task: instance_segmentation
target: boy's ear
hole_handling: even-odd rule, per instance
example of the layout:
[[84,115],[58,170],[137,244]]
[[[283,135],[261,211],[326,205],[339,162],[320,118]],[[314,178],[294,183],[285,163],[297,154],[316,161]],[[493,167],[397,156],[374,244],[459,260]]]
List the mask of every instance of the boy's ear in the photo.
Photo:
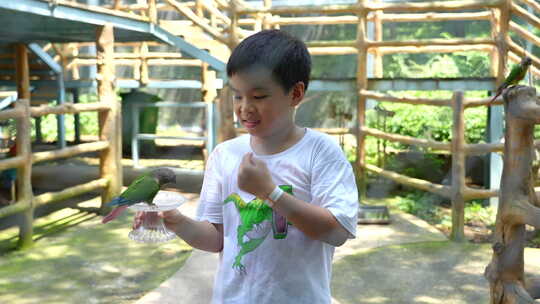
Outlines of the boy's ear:
[[291,90],[292,98],[291,106],[296,106],[301,102],[304,97],[305,91],[305,84],[301,81],[295,84]]

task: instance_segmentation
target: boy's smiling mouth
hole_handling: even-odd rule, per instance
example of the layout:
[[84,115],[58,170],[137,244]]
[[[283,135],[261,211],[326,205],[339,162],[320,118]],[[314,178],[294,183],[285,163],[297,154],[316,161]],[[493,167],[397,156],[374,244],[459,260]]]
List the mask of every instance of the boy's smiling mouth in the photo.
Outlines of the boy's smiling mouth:
[[256,127],[260,122],[260,120],[242,120],[242,124],[247,128],[250,129]]

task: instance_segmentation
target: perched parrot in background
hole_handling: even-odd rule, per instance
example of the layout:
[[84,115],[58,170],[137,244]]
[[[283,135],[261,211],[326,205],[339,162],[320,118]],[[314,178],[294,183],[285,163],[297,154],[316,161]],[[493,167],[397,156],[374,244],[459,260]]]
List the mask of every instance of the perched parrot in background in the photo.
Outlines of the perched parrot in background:
[[167,185],[176,184],[176,178],[175,173],[170,169],[164,168],[160,168],[151,171],[136,178],[124,192],[105,205],[110,206],[117,206],[110,213],[103,218],[102,223],[106,223],[116,218],[128,207],[141,202],[145,202],[150,205],[151,205],[154,198],[160,189]]
[[514,64],[509,74],[505,79],[503,83],[499,86],[497,90],[497,94],[490,100],[490,104],[492,102],[503,93],[505,89],[511,86],[517,85],[521,80],[523,80],[526,75],[529,68],[532,63],[532,58],[525,56],[519,64]]

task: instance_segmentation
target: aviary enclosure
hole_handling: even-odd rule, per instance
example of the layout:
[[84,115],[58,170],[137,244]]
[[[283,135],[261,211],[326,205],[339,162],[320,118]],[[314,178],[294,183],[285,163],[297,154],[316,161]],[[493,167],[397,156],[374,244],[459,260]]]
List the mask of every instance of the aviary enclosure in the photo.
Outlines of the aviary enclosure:
[[[482,89],[493,92],[505,77],[509,64],[527,56],[532,58],[531,75],[540,78],[540,59],[524,47],[520,41],[526,41],[534,48],[539,48],[540,5],[533,0],[486,0],[395,2],[358,0],[325,5],[282,6],[270,0],[258,1],[201,1],[152,0],[124,1],[51,1],[26,0],[0,3],[0,15],[8,32],[0,36],[3,43],[14,46],[1,57],[11,61],[12,75],[3,76],[2,80],[17,87],[17,101],[0,113],[1,120],[16,119],[17,155],[0,161],[0,169],[18,168],[16,202],[0,210],[0,218],[22,213],[24,220],[20,227],[19,247],[31,246],[33,214],[35,207],[100,189],[104,202],[119,193],[122,185],[120,105],[114,92],[119,88],[194,88],[201,91],[201,99],[217,110],[209,119],[214,122],[213,128],[205,131],[210,151],[214,144],[235,136],[240,131],[235,128],[224,71],[225,63],[230,51],[240,41],[257,30],[295,25],[314,26],[348,24],[356,27],[356,40],[305,41],[313,57],[355,55],[357,70],[354,79],[313,79],[312,91],[350,91],[357,95],[354,128],[320,129],[334,135],[353,134],[356,138],[356,172],[361,177],[369,172],[407,186],[438,194],[451,200],[452,210],[451,240],[464,241],[464,207],[466,201],[499,196],[501,200],[496,234],[499,238],[494,247],[494,261],[486,273],[492,284],[492,303],[528,303],[532,302],[522,290],[524,283],[522,261],[512,265],[512,272],[497,272],[497,261],[506,261],[505,255],[519,258],[519,250],[505,253],[509,241],[518,240],[524,224],[536,225],[537,219],[516,216],[500,218],[506,202],[513,200],[505,189],[482,189],[467,187],[465,180],[465,156],[505,152],[505,166],[525,166],[520,174],[510,178],[513,182],[527,178],[527,162],[507,164],[518,155],[517,147],[504,147],[520,136],[525,153],[540,145],[529,133],[526,137],[511,127],[513,117],[508,117],[509,107],[521,105],[525,108],[512,113],[524,128],[530,129],[538,121],[526,115],[537,113],[534,93],[521,89],[509,97],[520,101],[506,104],[507,136],[505,143],[495,141],[481,144],[470,144],[465,141],[465,109],[475,107],[490,107],[503,105],[502,98],[490,104],[488,99],[464,98],[466,91]],[[369,127],[366,122],[367,100],[452,108],[452,141],[444,142],[395,134]],[[465,78],[398,79],[384,76],[383,57],[395,54],[453,53],[457,51],[483,51],[490,60],[490,73],[481,78]],[[451,153],[451,185],[439,184],[406,176],[366,162],[366,136]],[[87,111],[99,112],[99,141],[68,146],[60,144],[56,151],[32,152],[30,119],[49,114],[62,115],[75,115]],[[32,165],[41,161],[72,157],[85,152],[100,152],[100,179],[57,192],[34,196],[31,181]],[[463,21],[482,20],[490,23],[491,31],[489,37],[472,37],[437,39],[383,40],[383,34],[386,23]],[[200,70],[200,78],[194,81],[152,78],[151,69],[161,66],[195,67]],[[397,97],[386,92],[404,90],[454,90],[453,97],[448,99]],[[65,100],[66,89],[76,90],[84,86],[95,86],[99,102],[77,104]],[[42,54],[41,61],[50,61],[47,68],[56,72],[53,76],[40,74],[28,53],[37,54],[30,44],[37,40],[44,42],[40,46],[48,56]],[[31,93],[35,86],[52,87],[58,105],[42,105]],[[37,28],[23,27],[14,30],[10,26],[21,18],[56,26]],[[537,194],[532,187],[519,192],[519,202],[528,197],[537,206]],[[92,67],[98,69],[94,79],[85,79],[81,67]],[[131,70],[129,78],[119,79],[115,70],[118,65]],[[176,51],[155,51],[156,47],[166,45]],[[58,140],[61,144],[63,125],[59,124]],[[89,47],[96,49],[93,55],[82,50]],[[116,52],[115,47],[123,47],[129,51]],[[528,293],[533,297],[539,294],[532,288]],[[509,177],[503,174],[503,185]],[[362,189],[365,178],[359,178]]]

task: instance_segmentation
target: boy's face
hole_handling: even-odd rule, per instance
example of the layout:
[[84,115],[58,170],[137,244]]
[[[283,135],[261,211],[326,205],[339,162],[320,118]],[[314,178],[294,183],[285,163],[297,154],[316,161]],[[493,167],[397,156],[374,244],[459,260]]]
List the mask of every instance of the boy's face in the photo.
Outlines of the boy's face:
[[269,136],[285,130],[293,125],[293,119],[294,107],[302,100],[304,93],[304,87],[302,82],[297,83],[289,92],[285,92],[281,85],[274,81],[269,70],[265,68],[255,68],[233,74],[230,78],[230,85],[233,92],[233,99],[234,111],[241,123],[248,131],[252,135],[260,137]]

